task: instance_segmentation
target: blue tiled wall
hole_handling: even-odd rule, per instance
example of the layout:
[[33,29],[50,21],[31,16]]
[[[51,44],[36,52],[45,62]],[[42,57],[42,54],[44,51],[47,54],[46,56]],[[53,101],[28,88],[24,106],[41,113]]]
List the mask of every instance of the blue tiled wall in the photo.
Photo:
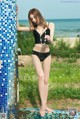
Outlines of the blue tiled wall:
[[16,71],[15,62],[15,50],[17,45],[16,32],[16,1],[14,0],[0,0],[0,111],[1,113],[3,109],[5,113],[8,111],[9,106],[13,105],[15,102],[15,91],[16,93],[15,89],[15,85],[14,87],[16,74],[15,71]]

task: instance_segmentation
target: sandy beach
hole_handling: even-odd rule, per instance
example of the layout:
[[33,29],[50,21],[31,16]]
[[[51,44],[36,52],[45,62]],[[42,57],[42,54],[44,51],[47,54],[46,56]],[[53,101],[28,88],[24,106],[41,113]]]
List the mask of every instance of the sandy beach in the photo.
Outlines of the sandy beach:
[[68,44],[69,44],[72,49],[75,45],[77,41],[78,43],[80,39],[78,38],[80,37],[65,37],[63,38],[58,38],[56,39],[58,40],[54,41],[54,45],[56,45],[57,42],[61,40],[62,40]]

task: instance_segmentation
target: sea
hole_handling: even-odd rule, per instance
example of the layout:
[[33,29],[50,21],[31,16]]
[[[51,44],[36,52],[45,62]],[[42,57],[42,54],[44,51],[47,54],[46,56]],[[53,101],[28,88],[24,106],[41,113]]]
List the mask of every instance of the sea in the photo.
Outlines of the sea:
[[[76,37],[80,35],[80,19],[46,19],[47,22],[53,22],[55,25],[55,32],[54,33],[56,37]],[[19,22],[21,25],[28,26],[29,24],[28,20],[19,20]]]

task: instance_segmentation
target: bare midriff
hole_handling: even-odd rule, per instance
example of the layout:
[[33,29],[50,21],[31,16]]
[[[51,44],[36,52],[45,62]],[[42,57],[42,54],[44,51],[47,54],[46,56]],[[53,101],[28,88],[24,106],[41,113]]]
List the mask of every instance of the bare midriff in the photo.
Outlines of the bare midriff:
[[34,51],[37,51],[42,53],[49,52],[50,51],[49,46],[50,45],[40,44],[35,44],[35,46],[33,48]]

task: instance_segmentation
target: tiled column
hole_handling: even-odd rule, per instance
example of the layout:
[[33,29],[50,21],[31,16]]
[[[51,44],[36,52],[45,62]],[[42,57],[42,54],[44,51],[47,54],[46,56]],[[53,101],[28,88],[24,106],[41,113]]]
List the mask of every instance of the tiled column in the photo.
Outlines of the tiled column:
[[[9,111],[10,107],[12,107],[16,102],[16,89],[15,85],[16,79],[16,68],[15,63],[16,65],[15,60],[16,62],[15,57],[15,50],[17,45],[16,32],[16,0],[0,0],[0,119],[7,119],[5,118],[9,119],[8,116]],[[4,115],[1,115],[2,114]]]

